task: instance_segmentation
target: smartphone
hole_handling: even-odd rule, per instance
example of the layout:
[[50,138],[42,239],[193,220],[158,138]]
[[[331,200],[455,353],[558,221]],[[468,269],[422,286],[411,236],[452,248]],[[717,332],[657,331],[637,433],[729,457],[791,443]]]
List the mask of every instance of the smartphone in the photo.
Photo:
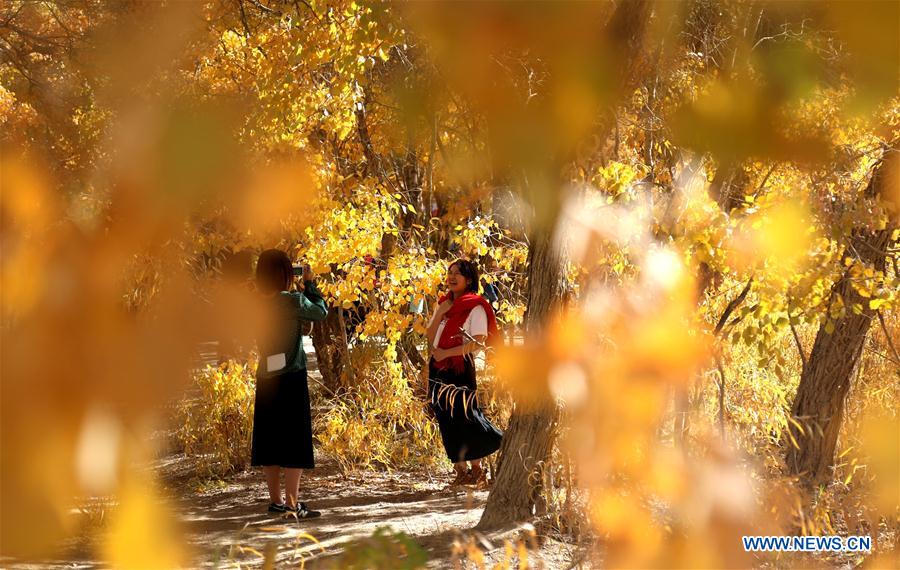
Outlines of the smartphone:
[[304,264],[295,264],[291,267],[293,267],[293,275],[295,276],[299,276],[303,274],[304,270]]

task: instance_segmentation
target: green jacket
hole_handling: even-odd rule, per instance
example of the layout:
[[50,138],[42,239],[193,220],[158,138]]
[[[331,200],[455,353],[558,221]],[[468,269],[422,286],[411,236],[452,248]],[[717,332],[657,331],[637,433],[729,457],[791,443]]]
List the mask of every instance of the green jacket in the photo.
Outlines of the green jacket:
[[321,321],[326,318],[327,310],[323,296],[313,281],[305,281],[303,292],[282,291],[271,300],[275,305],[274,320],[271,324],[270,337],[259,341],[259,360],[256,377],[263,378],[304,370],[307,363],[302,344],[301,321]]

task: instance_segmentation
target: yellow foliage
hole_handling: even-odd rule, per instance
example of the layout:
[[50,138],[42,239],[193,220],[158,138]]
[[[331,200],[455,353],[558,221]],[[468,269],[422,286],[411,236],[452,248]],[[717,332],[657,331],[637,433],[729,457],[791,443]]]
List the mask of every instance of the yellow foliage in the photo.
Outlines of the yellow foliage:
[[111,515],[109,533],[102,547],[104,558],[115,568],[144,568],[149,569],[181,567],[189,561],[189,554],[186,550],[174,517],[165,499],[152,481],[142,480],[131,480],[123,487],[119,494],[119,505]]
[[784,279],[792,274],[803,270],[804,259],[814,239],[815,231],[807,209],[797,202],[788,202],[774,205],[746,218],[736,234],[732,248],[735,254],[735,263],[739,269],[744,270],[749,267],[758,267],[765,263],[769,272],[774,276]]
[[178,432],[178,439],[187,455],[193,459],[196,473],[205,477],[223,476],[249,467],[255,380],[255,363],[242,363],[232,360],[217,367],[209,366],[194,375],[196,391],[195,397],[187,399],[180,405],[180,428]]
[[317,417],[314,426],[322,451],[335,458],[344,472],[362,469],[392,469],[433,464],[440,458],[443,450],[436,424],[426,413],[425,404],[406,383],[396,383],[391,376],[392,372],[377,354],[377,349],[368,343],[355,347],[352,356],[352,376],[356,387],[352,393],[330,398],[325,403],[326,411]]

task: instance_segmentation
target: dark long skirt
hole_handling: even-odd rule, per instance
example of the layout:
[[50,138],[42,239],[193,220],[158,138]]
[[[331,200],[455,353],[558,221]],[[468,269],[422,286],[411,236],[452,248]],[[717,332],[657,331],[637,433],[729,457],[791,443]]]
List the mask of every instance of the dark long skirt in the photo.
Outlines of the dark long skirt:
[[312,428],[307,374],[306,369],[268,378],[257,378],[252,440],[251,465],[257,465],[309,469],[314,467]]
[[467,358],[464,372],[456,373],[450,370],[435,370],[433,359],[429,364],[429,397],[431,406],[438,421],[441,435],[446,453],[452,462],[470,461],[483,458],[499,449],[503,435],[484,415],[475,396],[476,382],[474,364]]

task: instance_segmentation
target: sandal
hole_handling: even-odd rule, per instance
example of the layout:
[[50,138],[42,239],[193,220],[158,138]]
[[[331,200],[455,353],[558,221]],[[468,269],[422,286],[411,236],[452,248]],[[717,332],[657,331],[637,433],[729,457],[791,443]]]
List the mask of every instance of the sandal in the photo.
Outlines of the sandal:
[[473,468],[469,473],[467,484],[475,485],[476,486],[487,483],[486,473],[484,469],[479,467],[480,468]]
[[463,485],[468,483],[470,475],[470,472],[463,470],[456,470],[456,476],[454,480],[448,485],[452,486],[450,487]]

